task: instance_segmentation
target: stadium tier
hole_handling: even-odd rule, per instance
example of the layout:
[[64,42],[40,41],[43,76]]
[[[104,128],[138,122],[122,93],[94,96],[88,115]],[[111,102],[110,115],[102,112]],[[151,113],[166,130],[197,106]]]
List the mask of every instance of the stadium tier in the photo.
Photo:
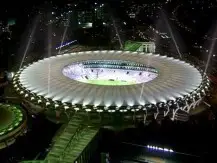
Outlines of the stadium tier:
[[25,115],[19,107],[11,105],[5,104],[1,104],[0,102],[0,149],[9,146],[15,142],[17,136],[22,135],[26,127],[26,119]]

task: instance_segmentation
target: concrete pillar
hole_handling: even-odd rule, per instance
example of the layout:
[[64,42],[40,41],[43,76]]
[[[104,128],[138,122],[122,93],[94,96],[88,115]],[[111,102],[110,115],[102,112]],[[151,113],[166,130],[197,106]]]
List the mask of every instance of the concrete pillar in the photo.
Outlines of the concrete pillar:
[[155,53],[155,48],[156,50],[155,44],[153,44],[153,53]]

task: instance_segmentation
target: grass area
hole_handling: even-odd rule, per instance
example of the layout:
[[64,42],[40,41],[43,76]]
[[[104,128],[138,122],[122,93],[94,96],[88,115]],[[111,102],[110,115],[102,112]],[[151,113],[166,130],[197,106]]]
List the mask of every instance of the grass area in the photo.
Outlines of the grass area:
[[13,129],[17,127],[21,124],[23,120],[23,116],[24,116],[22,111],[20,109],[19,111],[19,106],[14,105],[10,105],[0,104],[0,137],[5,134],[12,131]]
[[0,130],[4,128],[6,128],[4,127],[8,125],[9,122],[10,124],[12,116],[11,113],[3,108],[0,108]]
[[124,50],[131,51],[136,51],[142,44],[137,42],[127,41],[126,43],[125,41]]
[[101,85],[111,85],[109,86],[116,85],[128,85],[135,84],[137,83],[133,81],[131,82],[121,81],[113,80],[115,81],[107,80],[88,80],[89,85],[90,84]]

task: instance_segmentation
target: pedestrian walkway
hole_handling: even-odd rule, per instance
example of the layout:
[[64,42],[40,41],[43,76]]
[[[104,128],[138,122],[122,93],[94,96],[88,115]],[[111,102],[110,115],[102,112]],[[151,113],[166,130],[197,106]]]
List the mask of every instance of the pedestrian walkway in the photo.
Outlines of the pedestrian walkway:
[[98,128],[95,128],[88,126],[84,122],[83,117],[76,114],[75,114],[68,123],[68,125],[62,130],[61,134],[59,133],[58,132],[58,136],[54,138],[53,144],[50,150],[50,151],[46,157],[45,160],[23,161],[22,163],[77,163],[85,161],[87,162],[89,156],[83,155],[82,154],[85,150],[85,149],[97,134],[99,130]]

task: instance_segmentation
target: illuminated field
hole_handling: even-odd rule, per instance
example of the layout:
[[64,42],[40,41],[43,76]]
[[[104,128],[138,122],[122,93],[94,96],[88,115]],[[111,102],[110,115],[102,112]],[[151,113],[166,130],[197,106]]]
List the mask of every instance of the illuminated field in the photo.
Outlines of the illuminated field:
[[80,82],[97,85],[119,86],[124,85],[132,85],[144,83],[148,82],[154,79],[158,76],[157,70],[155,68],[151,67],[146,67],[145,65],[139,64],[132,62],[127,61],[109,60],[91,60],[93,61],[88,61],[73,63],[64,67],[62,71],[63,75],[71,79],[76,80]]
[[23,120],[23,113],[18,108],[14,106],[6,105],[0,103],[0,139],[1,141],[1,136],[8,133],[9,132],[10,132],[16,128],[20,125],[21,125],[21,124]]
[[111,85],[109,86],[114,85],[129,85],[136,84],[136,80],[135,82],[131,81],[132,82],[127,81],[123,81],[111,80],[86,80],[85,82],[90,84],[103,85]]
[[7,147],[11,145],[15,142],[17,137],[23,134],[25,129],[26,129],[26,118],[25,113],[21,110],[20,106],[5,104],[0,103],[0,150]]

